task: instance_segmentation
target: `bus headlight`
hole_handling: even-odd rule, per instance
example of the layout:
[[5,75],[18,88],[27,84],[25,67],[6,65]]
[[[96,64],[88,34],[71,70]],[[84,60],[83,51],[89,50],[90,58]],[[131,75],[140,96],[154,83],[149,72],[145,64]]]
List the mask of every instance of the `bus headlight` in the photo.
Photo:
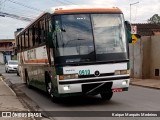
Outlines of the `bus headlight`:
[[59,75],[59,80],[72,79],[77,79],[78,78],[78,74],[68,74],[66,75]]
[[115,73],[115,75],[121,75],[126,74],[130,74],[130,70],[116,70]]
[[127,85],[127,80],[124,80],[122,83],[122,85],[125,85],[123,86]]
[[66,91],[70,90],[70,86],[65,86],[63,87],[64,91]]

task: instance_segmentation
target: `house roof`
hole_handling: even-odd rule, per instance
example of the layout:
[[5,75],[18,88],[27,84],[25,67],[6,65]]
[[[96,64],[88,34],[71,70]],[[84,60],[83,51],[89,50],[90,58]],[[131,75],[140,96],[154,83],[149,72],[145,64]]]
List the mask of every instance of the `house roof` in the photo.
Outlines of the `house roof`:
[[137,34],[139,34],[141,36],[151,36],[155,34],[155,32],[160,32],[160,25],[156,24],[146,23],[135,23],[137,24],[132,24],[134,27],[134,25],[137,26]]
[[1,44],[2,43],[7,42],[12,42],[16,40],[14,39],[0,39]]

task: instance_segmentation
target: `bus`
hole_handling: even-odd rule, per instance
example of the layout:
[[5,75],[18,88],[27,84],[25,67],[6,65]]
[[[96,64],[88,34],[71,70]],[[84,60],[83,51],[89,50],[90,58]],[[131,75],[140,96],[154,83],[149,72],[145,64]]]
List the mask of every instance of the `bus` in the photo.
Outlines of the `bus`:
[[50,96],[53,101],[55,101],[59,98],[70,96],[85,95],[96,95],[100,94],[102,100],[110,100],[112,97],[114,92],[128,91],[130,79],[129,51],[130,27],[129,22],[125,21],[122,11],[118,8],[114,7],[115,8],[83,8],[65,9],[61,8],[55,9],[54,13],[44,13],[20,32],[16,36],[17,51],[17,55],[19,63],[21,79],[25,82],[28,87],[33,86],[40,89],[45,91]]

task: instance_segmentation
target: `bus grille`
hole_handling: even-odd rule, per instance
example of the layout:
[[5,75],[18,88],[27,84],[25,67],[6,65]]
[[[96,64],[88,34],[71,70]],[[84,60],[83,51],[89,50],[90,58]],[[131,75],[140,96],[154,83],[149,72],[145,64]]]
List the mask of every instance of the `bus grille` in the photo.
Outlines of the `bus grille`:
[[105,82],[107,83],[99,83],[85,84],[82,85],[82,92],[85,94],[98,94],[104,92],[111,92],[112,90],[111,91],[112,85],[114,83],[110,82]]

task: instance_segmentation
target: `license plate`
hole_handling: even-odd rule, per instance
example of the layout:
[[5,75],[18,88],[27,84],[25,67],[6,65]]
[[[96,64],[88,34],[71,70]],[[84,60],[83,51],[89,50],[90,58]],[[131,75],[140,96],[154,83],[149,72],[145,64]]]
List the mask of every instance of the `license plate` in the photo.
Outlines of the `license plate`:
[[112,89],[112,92],[122,92],[124,90],[121,88],[115,88],[117,89]]

